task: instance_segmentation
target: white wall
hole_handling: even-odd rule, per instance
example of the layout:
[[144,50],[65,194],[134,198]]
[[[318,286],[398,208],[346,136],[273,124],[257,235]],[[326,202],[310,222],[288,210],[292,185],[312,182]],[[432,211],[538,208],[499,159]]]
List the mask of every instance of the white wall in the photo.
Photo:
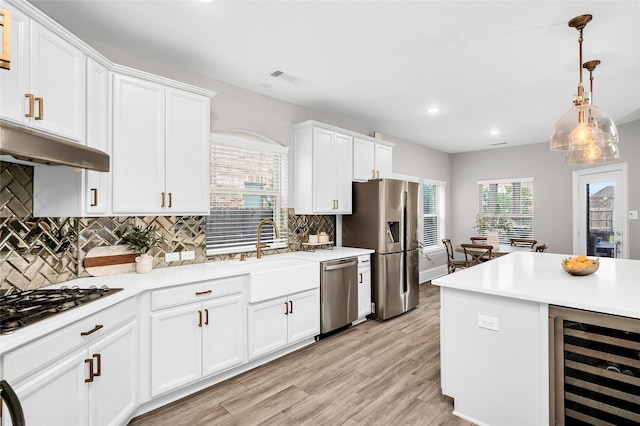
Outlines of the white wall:
[[[534,221],[535,237],[538,242],[548,244],[550,252],[572,254],[572,171],[589,167],[564,165],[564,153],[548,151],[548,142],[526,146],[479,151],[452,155],[451,165],[452,205],[450,222],[454,225],[449,231],[453,241],[462,241],[477,233],[473,228],[478,210],[477,201],[477,180],[525,177],[534,177]],[[628,124],[619,126],[621,161],[629,164],[629,210],[640,210],[640,120]],[[640,259],[640,220],[631,220],[629,224],[630,258]]]
[[[477,210],[477,180],[484,179],[534,176],[535,218],[536,240],[550,245],[550,251],[568,253],[572,251],[571,171],[578,167],[564,165],[564,154],[549,151],[547,143],[450,155],[384,134],[383,139],[396,143],[393,154],[393,171],[396,173],[447,181],[447,223],[446,236],[455,241],[466,240],[475,233],[473,227]],[[181,70],[170,62],[156,62],[113,47],[94,44],[95,48],[114,62],[219,92],[212,102],[212,130],[239,128],[262,134],[293,148],[292,124],[306,120],[313,119],[364,134],[372,134],[375,129],[365,127],[249,91],[206,77]],[[619,126],[622,161],[629,162],[630,210],[640,210],[640,121]],[[630,221],[630,257],[640,259],[640,221]],[[293,206],[294,168],[291,149],[289,177],[290,195],[289,205]],[[446,260],[446,256],[434,256],[432,262],[421,261],[421,269],[442,265]]]

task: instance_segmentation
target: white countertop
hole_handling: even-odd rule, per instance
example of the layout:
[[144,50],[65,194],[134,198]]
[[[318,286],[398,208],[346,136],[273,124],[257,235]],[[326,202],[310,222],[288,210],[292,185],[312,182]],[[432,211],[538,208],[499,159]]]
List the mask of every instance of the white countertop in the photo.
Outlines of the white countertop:
[[245,261],[232,260],[162,268],[158,268],[147,274],[129,273],[109,276],[80,278],[50,286],[45,288],[58,288],[62,286],[77,286],[84,288],[94,285],[98,287],[105,285],[111,288],[122,288],[123,290],[104,298],[55,315],[21,329],[13,333],[0,336],[0,355],[58,329],[118,303],[146,291],[177,285],[207,280],[248,274],[261,268],[261,264],[267,267],[270,261],[289,259],[297,259],[312,262],[319,262],[373,253],[373,250],[356,248],[340,247],[335,247],[331,250],[327,249],[312,251],[302,251],[271,255],[265,255],[260,259],[250,258]]
[[601,258],[599,270],[589,276],[570,276],[562,267],[561,261],[571,255],[525,252],[515,252],[467,269],[443,276],[432,281],[435,285],[506,297],[623,316],[640,319],[640,260]]

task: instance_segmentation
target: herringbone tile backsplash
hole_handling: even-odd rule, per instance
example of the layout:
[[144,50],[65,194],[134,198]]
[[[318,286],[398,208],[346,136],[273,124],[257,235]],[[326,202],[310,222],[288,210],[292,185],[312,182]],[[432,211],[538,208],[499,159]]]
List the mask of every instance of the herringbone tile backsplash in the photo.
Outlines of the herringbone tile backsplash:
[[[234,254],[206,257],[206,216],[95,217],[85,218],[36,218],[32,217],[33,177],[33,167],[0,161],[0,290],[11,292],[19,290],[38,288],[88,275],[82,264],[87,253],[94,247],[115,245],[120,242],[116,232],[134,226],[154,226],[167,242],[150,252],[154,257],[154,268],[232,259],[239,255]],[[329,233],[331,241],[335,241],[335,216],[298,216],[289,208],[289,248],[271,251],[280,252],[300,250],[302,242],[306,242],[309,226],[314,226]],[[196,253],[193,260],[164,263],[165,252],[177,252],[191,249]]]

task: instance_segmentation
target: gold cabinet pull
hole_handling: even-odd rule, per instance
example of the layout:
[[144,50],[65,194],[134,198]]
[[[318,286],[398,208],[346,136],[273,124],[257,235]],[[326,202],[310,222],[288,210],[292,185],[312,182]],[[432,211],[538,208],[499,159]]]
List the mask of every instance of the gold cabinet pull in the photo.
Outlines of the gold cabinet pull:
[[1,46],[0,57],[0,68],[10,70],[10,49],[11,45],[10,41],[11,31],[11,13],[7,10],[0,10],[0,27],[2,27],[2,33],[3,45]]
[[80,333],[82,337],[83,336],[87,336],[103,328],[103,325],[96,325],[94,328],[88,331],[82,332]]
[[161,194],[161,207],[165,207],[165,194],[163,191]]
[[198,327],[202,327],[203,323],[202,322],[202,311],[200,310],[198,310],[198,314],[199,318]]
[[372,169],[371,172],[371,178],[374,179],[375,177],[375,170]]
[[205,325],[209,325],[209,313],[208,309],[205,309]]
[[292,314],[293,314],[293,301],[289,301],[290,308],[289,313]]
[[85,363],[89,364],[89,377],[83,381],[86,383],[93,382],[94,377],[93,366],[93,358],[89,358],[91,359],[85,359]]
[[36,97],[35,100],[36,101],[38,102],[38,114],[35,118],[35,120],[43,120],[44,118],[43,109],[44,107],[43,102],[43,98],[41,97]]
[[198,296],[212,293],[212,290],[207,290],[205,291],[199,291],[195,292],[195,295]]
[[92,200],[90,206],[93,207],[97,206],[98,204],[98,192],[97,188],[91,188]]
[[379,179],[380,177],[380,172],[378,171],[376,171],[376,179]]
[[169,202],[168,207],[171,208],[172,206],[172,193],[170,192],[168,193],[169,197]]
[[93,358],[96,359],[97,372],[92,375],[97,376],[101,376],[101,354],[95,354],[94,353]]
[[25,113],[25,117],[34,117],[34,95],[32,94],[25,94],[25,97],[29,98],[29,111],[26,115]]
[[284,302],[285,308],[285,315],[288,315],[289,313],[288,307],[288,303],[286,301]]

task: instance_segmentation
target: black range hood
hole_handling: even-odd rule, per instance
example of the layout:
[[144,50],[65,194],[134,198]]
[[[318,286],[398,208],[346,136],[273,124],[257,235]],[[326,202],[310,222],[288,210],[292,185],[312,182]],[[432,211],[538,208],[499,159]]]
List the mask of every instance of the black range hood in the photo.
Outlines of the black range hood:
[[47,165],[62,165],[76,168],[85,169],[101,172],[108,172],[110,168],[109,155],[102,151],[81,144],[50,136],[32,132],[26,129],[1,122],[0,127],[0,155],[8,155],[18,160]]

